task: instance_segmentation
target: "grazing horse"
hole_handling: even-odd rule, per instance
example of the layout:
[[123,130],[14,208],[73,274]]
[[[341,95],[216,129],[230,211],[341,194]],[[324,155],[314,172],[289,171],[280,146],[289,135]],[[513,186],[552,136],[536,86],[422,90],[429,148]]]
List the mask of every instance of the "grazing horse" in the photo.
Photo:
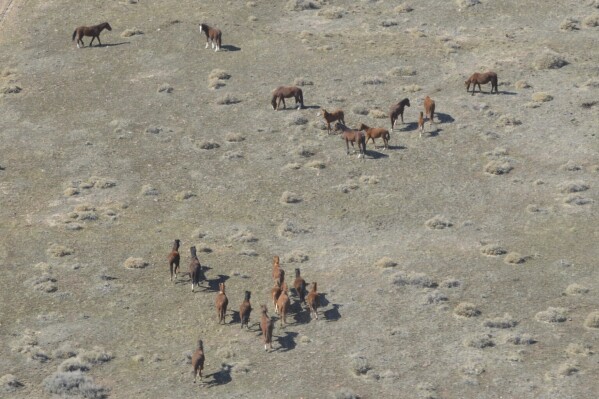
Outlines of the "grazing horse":
[[221,30],[209,26],[203,23],[200,24],[200,29],[206,36],[206,44],[205,48],[208,48],[210,41],[211,47],[215,49],[215,52],[220,50],[222,38],[222,34]]
[[366,152],[366,144],[365,133],[360,130],[354,130],[349,128],[341,123],[337,122],[335,126],[337,130],[342,130],[341,138],[345,140],[348,155],[350,154],[349,147],[350,142],[355,153],[354,143],[357,142],[359,150],[358,158],[364,157]]
[[283,283],[282,287],[282,291],[277,301],[278,312],[280,315],[280,325],[282,326],[287,324],[286,321],[287,314],[290,308],[290,301],[288,291],[288,287],[286,283]]
[[219,325],[221,322],[225,325],[225,317],[228,304],[228,299],[225,293],[225,284],[221,282],[219,285],[219,293],[218,293],[215,301]]
[[403,116],[405,106],[410,107],[410,104],[409,99],[405,98],[398,103],[391,106],[389,114],[390,115],[391,125],[391,130],[395,129],[394,128],[395,123],[398,117],[398,115],[401,119],[402,124],[404,123]]
[[305,299],[306,283],[304,279],[302,277],[300,273],[300,269],[296,267],[295,272],[296,277],[293,284],[293,285],[299,298],[300,304],[305,303]]
[[76,40],[74,39],[77,38],[77,47],[80,48],[79,42],[83,46],[81,47],[86,47],[82,39],[85,36],[91,36],[92,38],[89,45],[90,47],[95,38],[97,38],[100,47],[102,45],[99,36],[103,29],[108,29],[109,31],[113,30],[108,22],[105,22],[98,25],[88,27],[86,26],[80,26],[75,29],[72,36],[72,40]]
[[344,124],[345,124],[344,117],[344,112],[340,109],[338,109],[330,113],[328,112],[324,109],[322,109],[322,115],[326,121],[327,125],[327,131],[329,135],[331,131],[330,126],[330,124],[335,121],[339,121]]
[[266,305],[261,305],[261,320],[260,325],[263,336],[264,348],[266,352],[268,349],[268,345],[272,350],[272,338],[274,327],[274,321],[269,317],[267,313],[267,309]]
[[245,291],[245,298],[240,307],[240,313],[241,327],[242,329],[244,325],[244,323],[249,330],[249,320],[252,309],[250,301],[251,293],[250,291]]
[[192,292],[194,292],[195,285],[199,285],[202,279],[202,267],[196,253],[196,247],[192,246],[190,249],[191,255],[191,259],[189,267],[190,271],[190,275],[192,283]]
[[198,346],[194,352],[192,356],[192,362],[194,378],[194,384],[198,375],[202,381],[202,372],[204,367],[205,357],[203,347],[203,340],[198,340]]
[[311,290],[308,294],[307,299],[308,306],[310,311],[311,318],[319,319],[318,318],[317,310],[320,305],[319,296],[319,295],[317,291],[317,283],[313,281]]
[[490,82],[492,86],[490,91],[492,94],[494,89],[496,94],[498,91],[498,78],[496,73],[491,71],[483,73],[475,73],[470,76],[465,82],[466,87],[468,93],[471,83],[473,86],[472,95],[474,95],[475,89],[477,84],[479,87],[479,92],[482,93],[481,84],[486,84]]
[[282,101],[284,109],[286,109],[285,98],[289,98],[294,97],[295,99],[296,105],[299,104],[299,109],[304,108],[303,95],[301,88],[294,86],[278,86],[272,93],[271,104],[274,110],[278,110]]
[[177,278],[177,272],[179,268],[180,260],[180,255],[178,251],[180,244],[180,239],[173,240],[174,241],[172,250],[168,256],[168,261],[170,269],[170,279],[172,282],[174,274],[175,282]]
[[364,131],[366,135],[366,144],[371,138],[374,146],[375,144],[375,138],[382,138],[384,142],[384,149],[388,149],[388,145],[390,137],[389,130],[382,128],[372,128],[362,123],[359,128],[359,130]]

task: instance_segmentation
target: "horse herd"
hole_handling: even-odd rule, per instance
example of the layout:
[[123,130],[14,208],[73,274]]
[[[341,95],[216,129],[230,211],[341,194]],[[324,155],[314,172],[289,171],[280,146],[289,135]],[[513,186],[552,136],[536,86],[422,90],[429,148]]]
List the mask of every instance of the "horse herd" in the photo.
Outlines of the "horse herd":
[[[357,129],[351,129],[345,125],[344,113],[341,109],[330,113],[323,108],[321,113],[327,123],[327,132],[331,135],[331,123],[337,121],[333,128],[341,133],[341,137],[346,143],[347,154],[350,155],[349,146],[350,142],[355,153],[354,143],[358,143],[359,157],[364,157],[366,150],[366,145],[370,139],[376,148],[375,138],[382,138],[384,143],[384,149],[388,149],[390,134],[388,130],[381,128],[371,128],[363,124]],[[274,110],[279,110],[282,102],[284,108],[286,108],[285,98],[294,98],[296,106],[300,109],[304,108],[303,90],[295,86],[280,86],[272,91],[271,105]],[[98,45],[102,46],[99,35],[105,28],[111,32],[112,28],[108,22],[92,26],[78,26],[72,34],[72,40],[77,39],[77,47],[85,46],[82,38],[87,35],[92,37],[89,46],[97,39]],[[491,83],[491,93],[498,93],[498,78],[495,72],[490,71],[483,73],[474,73],[464,82],[468,93],[472,84],[472,95],[474,95],[477,84],[481,93],[481,84]],[[200,31],[206,35],[206,49],[210,45],[216,51],[220,50],[222,42],[222,30],[203,23],[199,23]],[[419,112],[418,127],[421,138],[424,131],[424,125],[427,120],[434,124],[435,103],[428,95],[424,100],[424,112]],[[403,114],[406,107],[410,107],[409,99],[405,98],[390,107],[389,114],[392,132],[395,127],[396,122],[399,117],[402,124],[404,123]]]
[[[383,139],[384,149],[389,149],[390,131],[381,127],[370,127],[362,123],[356,130],[346,126],[343,110],[339,109],[329,112],[323,108],[319,114],[325,119],[328,134],[331,134],[331,123],[335,122],[333,129],[339,132],[346,143],[347,154],[350,154],[349,145],[358,144],[359,158],[366,154],[366,145],[371,139],[374,146],[376,138]],[[286,318],[291,306],[288,286],[285,280],[285,271],[281,268],[279,256],[274,256],[272,274],[274,285],[271,291],[271,298],[275,313],[279,314],[280,326],[286,325]],[[311,319],[318,319],[318,310],[320,300],[316,282],[312,282],[310,291],[306,292],[306,283],[302,276],[299,268],[296,268],[293,286],[301,307],[305,305],[309,311]],[[274,110],[279,110],[281,105],[286,108],[285,99],[294,98],[296,106],[300,109],[304,108],[303,90],[295,86],[281,86],[272,91],[271,105]],[[73,33],[72,40],[76,39],[77,47],[84,47],[83,36],[92,37],[89,47],[96,38],[101,47],[100,34],[105,28],[111,32],[112,28],[108,22],[92,26],[78,26]],[[263,303],[260,307],[260,328],[265,351],[272,348],[272,339],[275,321],[268,313],[267,306]],[[491,83],[491,93],[497,93],[497,74],[490,71],[485,73],[474,73],[465,82],[467,92],[472,88],[473,96],[477,85],[481,91],[481,84]],[[193,292],[206,279],[203,268],[197,256],[196,248],[192,246],[190,252],[189,275]],[[222,48],[222,33],[219,29],[200,23],[200,31],[206,35],[206,49],[210,45],[216,52]],[[424,100],[424,111],[419,113],[418,126],[421,138],[426,120],[434,125],[435,101],[428,96]],[[177,281],[181,257],[179,251],[181,241],[176,239],[168,256],[171,281]],[[201,380],[205,359],[203,341],[199,340],[192,356],[194,383],[199,375]],[[224,282],[220,282],[215,304],[219,323],[225,323],[228,302]],[[404,124],[404,107],[410,107],[410,102],[407,97],[390,107],[389,115],[392,132],[398,119]],[[239,311],[241,328],[249,328],[251,310],[251,291],[245,291],[244,298]]]
[[[280,257],[275,255],[273,259],[272,274],[274,285],[271,291],[271,298],[275,313],[279,315],[280,326],[284,327],[287,323],[286,318],[291,308],[291,302],[288,285],[285,279],[285,270],[280,266]],[[310,313],[311,319],[318,319],[318,309],[320,305],[320,296],[317,290],[317,282],[312,282],[310,291],[307,291],[307,285],[301,274],[300,268],[296,268],[293,286],[301,308],[305,305]],[[260,328],[265,351],[272,348],[272,341],[275,319],[269,316],[266,304],[261,304]],[[189,275],[191,280],[192,292],[206,279],[203,268],[197,256],[197,248],[193,245],[190,249]],[[181,256],[179,250],[181,243],[180,239],[175,239],[167,258],[170,271],[170,281],[177,281],[180,265]],[[225,290],[225,283],[220,281],[218,292],[215,299],[215,306],[217,314],[218,323],[226,324],[225,318],[229,302]],[[202,379],[202,371],[205,358],[203,345],[203,341],[199,340],[192,357],[194,384],[198,376]],[[241,327],[249,328],[250,315],[252,311],[251,300],[251,291],[245,291],[243,301],[240,306],[239,315]]]

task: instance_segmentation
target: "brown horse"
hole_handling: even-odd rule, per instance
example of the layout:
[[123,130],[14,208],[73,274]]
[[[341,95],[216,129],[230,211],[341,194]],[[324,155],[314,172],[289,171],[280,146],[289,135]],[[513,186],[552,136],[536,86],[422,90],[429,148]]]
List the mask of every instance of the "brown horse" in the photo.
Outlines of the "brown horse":
[[375,144],[375,138],[382,138],[384,142],[384,148],[388,150],[388,145],[390,137],[389,130],[382,128],[372,128],[362,123],[358,129],[365,132],[366,136],[366,144],[371,138],[374,146]]
[[327,131],[329,135],[331,131],[330,127],[330,123],[335,121],[339,121],[344,124],[345,124],[344,117],[344,112],[340,109],[338,109],[330,113],[328,112],[324,109],[322,109],[322,115],[326,121],[327,125]]
[[284,109],[286,109],[285,98],[289,98],[294,97],[297,106],[298,103],[301,110],[304,106],[303,97],[303,93],[300,87],[292,86],[278,86],[272,93],[271,104],[274,110],[278,110],[282,100]]
[[100,47],[102,45],[99,36],[102,30],[106,29],[110,31],[113,30],[108,22],[105,22],[98,25],[88,27],[84,26],[77,27],[73,33],[72,40],[76,40],[74,39],[77,38],[77,47],[80,48],[79,42],[83,46],[81,47],[86,47],[82,39],[85,36],[90,36],[93,38],[90,42],[89,46],[91,46],[95,38],[97,38]]
[[492,86],[490,91],[492,94],[494,89],[496,94],[498,91],[498,78],[496,73],[491,71],[483,73],[475,73],[470,76],[465,82],[466,87],[468,93],[471,83],[473,86],[472,95],[474,95],[475,89],[477,84],[479,87],[479,92],[482,93],[481,84],[486,84],[490,82]]
[[404,123],[403,116],[405,106],[410,107],[410,104],[409,99],[405,98],[398,103],[391,106],[389,114],[390,115],[391,125],[391,130],[393,130],[398,117],[398,115],[401,119],[402,124]]
[[202,381],[202,373],[204,366],[205,358],[203,346],[203,341],[199,339],[198,345],[192,356],[192,362],[194,378],[194,384],[198,375]]
[[218,293],[215,301],[218,319],[219,325],[221,322],[225,325],[225,320],[226,312],[228,304],[228,299],[225,292],[225,284],[221,282],[219,285],[219,293]]
[[222,34],[221,30],[209,26],[203,23],[200,24],[200,29],[206,36],[206,44],[205,48],[208,48],[210,41],[212,48],[215,48],[215,52],[220,50],[222,38]]
[[272,338],[274,327],[274,320],[267,315],[267,309],[266,305],[261,305],[261,319],[260,326],[263,336],[264,348],[266,352],[269,346],[272,350]]
[[170,280],[173,281],[173,274],[176,282],[177,277],[177,273],[179,268],[180,262],[180,255],[178,251],[180,244],[180,240],[175,238],[173,245],[172,250],[168,256],[168,261],[170,269]]
[[360,130],[354,130],[349,128],[341,123],[337,122],[335,126],[336,130],[342,130],[341,138],[345,140],[348,155],[350,154],[349,147],[350,142],[355,153],[354,143],[357,142],[359,151],[358,158],[364,157],[366,152],[366,144],[365,133]]
[[420,111],[418,123],[418,127],[420,131],[420,137],[422,137],[422,134],[424,130],[424,113],[421,111]]
[[249,320],[252,309],[250,301],[251,296],[251,292],[249,291],[245,291],[245,297],[240,307],[240,313],[241,327],[242,329],[244,325],[244,323],[249,330]]

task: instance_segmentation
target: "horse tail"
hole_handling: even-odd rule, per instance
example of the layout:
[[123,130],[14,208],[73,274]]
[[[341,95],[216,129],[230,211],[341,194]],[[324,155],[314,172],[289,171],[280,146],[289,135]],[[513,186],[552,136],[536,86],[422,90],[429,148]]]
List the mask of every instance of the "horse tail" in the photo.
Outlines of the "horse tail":
[[303,92],[300,88],[299,90],[299,95],[300,103],[302,108],[304,107],[303,94]]
[[220,33],[217,36],[217,44],[219,49],[220,49],[222,41],[222,33],[218,32]]
[[384,135],[384,139],[388,141],[390,140],[390,133],[387,131],[385,131]]
[[72,41],[75,40],[76,35],[77,33],[77,29],[75,29],[72,35]]

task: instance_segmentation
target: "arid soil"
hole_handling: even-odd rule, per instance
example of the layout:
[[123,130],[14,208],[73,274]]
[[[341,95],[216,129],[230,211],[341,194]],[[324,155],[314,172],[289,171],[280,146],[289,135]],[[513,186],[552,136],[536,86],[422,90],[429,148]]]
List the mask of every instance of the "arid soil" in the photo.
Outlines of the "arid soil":
[[[0,3],[0,202],[0,398],[192,398],[594,398],[599,390],[599,246],[599,141],[599,1],[425,0],[404,3],[393,1],[66,1],[18,0]],[[365,159],[349,154],[338,134],[328,135],[319,111],[343,108],[347,125],[389,127],[388,108],[405,97],[412,103],[392,133],[388,151],[369,142]],[[308,283],[317,282],[321,300],[318,320],[312,320],[291,289],[292,312],[282,327],[270,301],[272,256],[279,255],[290,286],[297,267]],[[102,46],[78,48],[70,38],[75,27],[108,21],[113,29],[101,33]],[[270,108],[270,93],[276,86],[296,84],[303,88],[305,108],[297,111],[292,98],[280,112]],[[471,73],[493,70],[499,75],[499,94],[489,94],[490,84],[471,96],[463,82]],[[261,303],[276,320],[272,351],[264,352],[259,325]],[[193,294],[187,272],[193,244],[208,277]],[[198,25],[202,21],[223,30],[223,51],[207,50]],[[201,338],[207,355],[203,382],[193,383],[190,355]],[[181,270],[176,282],[170,282],[166,258],[175,239],[181,239]],[[427,121],[422,138],[416,126],[426,95],[436,101],[435,125]],[[219,282],[225,282],[229,305],[225,325],[218,325],[215,304]],[[253,292],[250,330],[240,330],[238,312],[245,290]]]

